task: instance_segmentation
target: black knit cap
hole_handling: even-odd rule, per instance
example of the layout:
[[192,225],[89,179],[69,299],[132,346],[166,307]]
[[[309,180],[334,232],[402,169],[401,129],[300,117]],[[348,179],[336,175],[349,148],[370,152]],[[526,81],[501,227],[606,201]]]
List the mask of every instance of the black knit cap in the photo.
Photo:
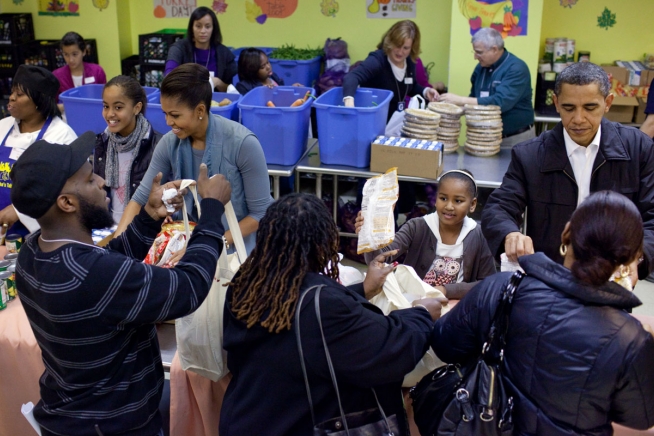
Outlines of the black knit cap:
[[37,91],[46,96],[51,97],[56,97],[60,86],[58,79],[48,70],[44,68],[32,65],[20,65],[13,79],[13,84],[20,85],[23,89],[27,89]]
[[79,170],[93,152],[97,136],[92,131],[87,131],[68,145],[50,143],[44,140],[40,140],[32,144],[19,158],[13,166],[10,173],[10,177],[12,181],[11,198],[12,203],[18,211],[31,217],[37,219],[41,218],[52,206],[56,201],[67,180]]

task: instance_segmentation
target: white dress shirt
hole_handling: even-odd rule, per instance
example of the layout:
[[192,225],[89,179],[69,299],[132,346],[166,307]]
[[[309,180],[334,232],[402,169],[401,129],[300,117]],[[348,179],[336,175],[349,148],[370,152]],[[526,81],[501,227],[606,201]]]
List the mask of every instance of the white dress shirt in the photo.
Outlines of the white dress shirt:
[[601,125],[594,138],[588,146],[584,147],[574,142],[565,129],[563,128],[564,140],[568,157],[570,161],[578,188],[578,194],[577,207],[590,193],[590,184],[593,165],[599,149],[601,133]]

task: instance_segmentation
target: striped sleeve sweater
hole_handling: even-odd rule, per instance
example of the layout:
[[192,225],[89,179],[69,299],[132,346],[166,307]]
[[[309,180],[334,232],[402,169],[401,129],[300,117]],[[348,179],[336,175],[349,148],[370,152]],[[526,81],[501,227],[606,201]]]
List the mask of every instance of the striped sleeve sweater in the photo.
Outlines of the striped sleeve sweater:
[[143,209],[124,234],[112,241],[106,249],[79,243],[67,244],[51,252],[42,252],[37,244],[40,231],[29,237],[19,253],[16,274],[17,289],[42,353],[45,371],[39,381],[41,398],[35,409],[35,416],[45,435],[156,435],[163,425],[158,410],[164,379],[159,347],[154,323],[180,317],[194,311],[206,297],[211,285],[222,244],[223,227],[220,220],[224,210],[222,203],[214,199],[202,199],[203,214],[189,241],[186,253],[176,268],[167,269],[146,265],[141,262],[161,227],[161,221],[154,221]]

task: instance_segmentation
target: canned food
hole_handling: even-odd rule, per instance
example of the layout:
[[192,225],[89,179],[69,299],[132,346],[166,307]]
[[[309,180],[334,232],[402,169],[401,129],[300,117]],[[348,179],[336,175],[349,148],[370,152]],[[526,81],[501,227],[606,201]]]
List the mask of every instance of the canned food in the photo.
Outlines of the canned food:
[[8,288],[8,291],[10,299],[11,299],[15,298],[17,293],[15,275],[15,271],[16,267],[14,263],[8,267],[7,272],[9,272],[11,275],[9,279],[11,282],[11,289]]
[[7,294],[7,301],[12,300],[15,296],[15,287],[13,282],[11,279],[12,273],[5,271],[0,273],[0,280],[5,289],[5,291]]
[[13,263],[15,263],[17,259],[18,255],[18,253],[7,253],[4,258],[4,260],[9,261]]
[[567,62],[567,39],[557,39],[554,44],[554,63],[563,63]]
[[567,49],[566,62],[571,63],[569,62],[574,62],[576,47],[575,40],[573,39],[567,39]]
[[7,304],[9,300],[9,296],[7,290],[7,285],[5,281],[4,280],[0,280],[0,310],[1,310],[5,309]]
[[545,51],[543,60],[546,62],[552,63],[554,59],[554,50],[555,38],[547,38],[545,44]]
[[8,267],[12,264],[12,262],[8,260],[3,260],[1,261],[0,262],[0,272],[2,272],[6,271]]
[[590,52],[588,51],[579,51],[577,61],[580,62],[590,62]]
[[6,247],[8,252],[11,253],[16,253],[19,251],[22,244],[22,236],[17,234],[7,235],[5,242]]
[[560,73],[568,66],[567,63],[554,63],[553,66],[553,71],[556,73]]

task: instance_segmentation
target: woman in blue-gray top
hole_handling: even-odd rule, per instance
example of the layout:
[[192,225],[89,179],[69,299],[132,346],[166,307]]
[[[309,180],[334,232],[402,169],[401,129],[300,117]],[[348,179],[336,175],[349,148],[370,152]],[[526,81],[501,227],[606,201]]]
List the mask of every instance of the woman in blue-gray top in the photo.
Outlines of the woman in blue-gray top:
[[[259,221],[272,201],[266,161],[260,143],[254,134],[242,125],[209,112],[212,94],[208,85],[209,73],[205,67],[190,62],[179,66],[166,76],[161,87],[161,106],[171,130],[159,142],[143,180],[127,206],[115,234],[120,234],[147,201],[153,179],[159,171],[163,173],[162,184],[169,180],[186,179],[197,179],[201,162],[207,164],[210,176],[214,174],[223,174],[228,180],[232,188],[231,200],[238,219],[248,253],[254,246]],[[188,194],[185,199],[190,220],[198,220],[192,196]],[[234,243],[228,230],[225,235],[228,245]],[[228,228],[226,221],[222,224]]]

